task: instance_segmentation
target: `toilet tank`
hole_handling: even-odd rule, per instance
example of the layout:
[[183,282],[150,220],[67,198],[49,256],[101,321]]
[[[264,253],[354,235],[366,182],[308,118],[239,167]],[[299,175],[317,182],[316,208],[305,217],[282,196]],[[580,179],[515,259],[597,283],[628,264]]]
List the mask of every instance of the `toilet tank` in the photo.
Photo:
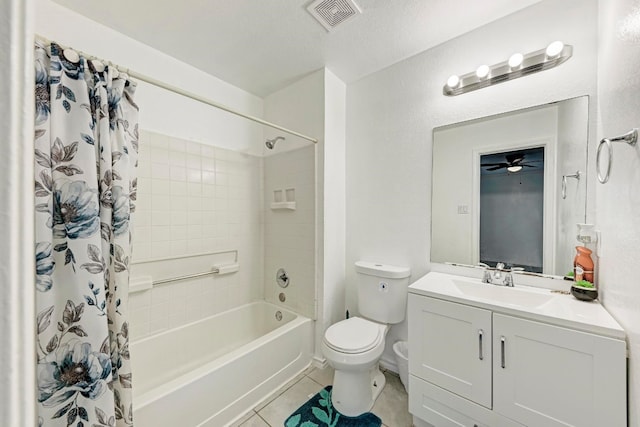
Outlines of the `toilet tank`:
[[380,323],[391,324],[399,323],[405,320],[410,271],[409,267],[401,267],[370,262],[359,261],[354,264],[358,276],[357,283],[358,306],[360,314],[364,317]]

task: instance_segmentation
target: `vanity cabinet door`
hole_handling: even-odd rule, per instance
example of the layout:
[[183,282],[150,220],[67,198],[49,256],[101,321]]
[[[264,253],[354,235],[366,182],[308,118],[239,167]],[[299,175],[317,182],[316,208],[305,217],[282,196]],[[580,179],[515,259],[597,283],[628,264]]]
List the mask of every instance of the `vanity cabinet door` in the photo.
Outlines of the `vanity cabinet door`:
[[626,358],[624,341],[604,337],[499,314],[493,314],[494,335],[494,383],[493,410],[528,426],[622,427],[626,425]]
[[491,311],[422,296],[409,295],[409,339],[410,345],[409,370],[413,375],[486,407],[491,409],[491,370],[492,366],[491,323]]

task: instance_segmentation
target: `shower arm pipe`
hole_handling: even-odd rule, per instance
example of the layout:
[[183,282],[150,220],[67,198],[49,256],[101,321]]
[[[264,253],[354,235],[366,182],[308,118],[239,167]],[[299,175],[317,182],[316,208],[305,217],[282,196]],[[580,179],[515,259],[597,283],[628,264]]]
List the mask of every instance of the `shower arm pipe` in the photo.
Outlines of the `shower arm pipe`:
[[[227,106],[216,102],[207,98],[161,81],[135,71],[111,63],[111,62],[72,48],[69,48],[89,60],[97,60],[116,68],[120,72],[124,73],[135,79],[195,100],[213,107],[266,126],[270,127],[315,143],[318,143],[317,139],[289,129],[254,116],[242,113]],[[35,35],[36,39],[48,44],[52,41],[40,35]],[[61,48],[66,49],[68,48],[56,42]]]

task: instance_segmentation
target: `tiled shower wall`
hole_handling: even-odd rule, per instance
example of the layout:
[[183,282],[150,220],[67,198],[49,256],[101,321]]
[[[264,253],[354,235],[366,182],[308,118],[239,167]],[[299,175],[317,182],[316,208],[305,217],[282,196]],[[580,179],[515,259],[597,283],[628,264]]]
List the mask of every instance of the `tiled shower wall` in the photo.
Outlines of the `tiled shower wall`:
[[240,272],[222,276],[211,276],[195,280],[177,282],[155,287],[151,290],[131,294],[129,305],[132,338],[138,338],[203,318],[256,299],[263,299],[263,181],[262,158],[141,130],[137,208],[134,220],[133,262],[176,257],[216,251],[239,250]]
[[[266,300],[277,304],[281,304],[308,317],[315,318],[316,306],[315,281],[315,151],[316,147],[310,146],[276,154],[264,158],[265,182],[264,186],[265,218],[264,287]],[[296,210],[270,208],[274,198],[274,190],[295,189]],[[290,279],[290,285],[284,289],[276,284],[276,273],[279,268],[284,268]],[[283,304],[279,300],[280,293],[284,293],[286,299]]]

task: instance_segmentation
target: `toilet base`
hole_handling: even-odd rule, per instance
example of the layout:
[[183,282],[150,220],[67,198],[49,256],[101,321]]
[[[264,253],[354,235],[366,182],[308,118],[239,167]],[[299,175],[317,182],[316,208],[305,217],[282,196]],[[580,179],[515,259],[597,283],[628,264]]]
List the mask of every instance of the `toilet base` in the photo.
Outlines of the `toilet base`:
[[345,416],[354,417],[370,411],[385,385],[386,380],[377,363],[370,370],[362,371],[351,371],[335,370],[332,394],[332,403],[336,410]]

